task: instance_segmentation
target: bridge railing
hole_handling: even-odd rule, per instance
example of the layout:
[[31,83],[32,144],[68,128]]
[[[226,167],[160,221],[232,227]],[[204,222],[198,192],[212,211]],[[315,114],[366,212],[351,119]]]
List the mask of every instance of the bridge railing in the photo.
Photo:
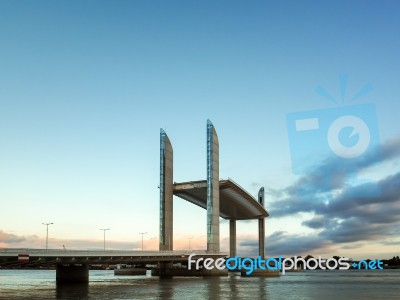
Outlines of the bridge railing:
[[[16,248],[0,248],[0,256],[8,256],[13,255],[26,254],[36,256],[164,256],[185,255],[189,255],[192,253],[197,253],[195,254],[200,255],[211,254],[204,250],[183,250],[165,251],[149,250],[145,251],[129,250],[83,250],[45,249]],[[225,255],[225,253],[214,253],[220,255]]]

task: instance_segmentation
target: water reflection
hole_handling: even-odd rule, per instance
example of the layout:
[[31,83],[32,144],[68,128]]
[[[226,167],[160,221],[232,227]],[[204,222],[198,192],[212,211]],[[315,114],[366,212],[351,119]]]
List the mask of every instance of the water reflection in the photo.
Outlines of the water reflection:
[[385,270],[381,272],[367,271],[363,272],[339,271],[326,272],[318,271],[309,271],[289,273],[279,277],[242,277],[231,274],[227,277],[183,277],[163,278],[140,276],[114,276],[112,271],[95,270],[91,272],[89,284],[55,284],[55,272],[44,270],[29,271],[21,270],[0,270],[0,299],[141,299],[179,299],[192,300],[203,299],[262,299],[275,300],[322,299],[326,300],[349,299],[399,299],[400,287],[398,283],[400,276],[400,270]]
[[206,298],[211,299],[220,300],[221,298],[221,277],[206,277],[203,279],[207,281],[207,287],[208,297]]
[[254,280],[255,285],[258,287],[258,291],[259,293],[257,297],[259,299],[268,299],[267,287],[267,283],[269,278],[257,277],[259,278],[253,278]]
[[56,286],[56,295],[57,299],[87,299],[89,294],[89,287],[88,283],[57,283]]
[[173,277],[160,277],[159,280],[158,291],[158,295],[159,299],[168,300],[173,299],[174,294],[174,290],[175,284],[174,286],[174,281]]

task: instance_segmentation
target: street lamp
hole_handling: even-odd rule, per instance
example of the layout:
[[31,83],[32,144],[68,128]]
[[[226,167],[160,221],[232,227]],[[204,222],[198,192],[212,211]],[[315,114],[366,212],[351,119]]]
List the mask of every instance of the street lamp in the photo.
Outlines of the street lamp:
[[191,239],[193,239],[193,237],[187,238],[189,241],[189,250],[191,250]]
[[143,237],[146,233],[147,235],[147,232],[140,232],[142,233],[138,233],[142,235],[142,252],[143,250]]
[[46,251],[48,248],[48,229],[49,225],[50,225],[54,224],[52,222],[50,223],[41,223],[46,226]]
[[103,242],[104,252],[105,250],[105,232],[108,230],[110,230],[110,228],[106,228],[102,229],[99,229],[103,231]]

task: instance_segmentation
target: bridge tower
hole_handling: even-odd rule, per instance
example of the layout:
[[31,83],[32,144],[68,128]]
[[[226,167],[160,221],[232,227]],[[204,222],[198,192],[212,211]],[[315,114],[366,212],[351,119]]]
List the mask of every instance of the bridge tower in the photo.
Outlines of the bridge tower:
[[161,251],[168,250],[173,251],[173,151],[171,143],[165,131],[161,128],[160,133],[160,183],[159,187],[160,191],[160,227],[159,250]]
[[[259,227],[259,255],[263,260],[265,256],[265,217],[261,217],[258,221]],[[265,194],[264,187],[261,187],[258,193],[258,200],[260,204],[264,207],[265,207]]]
[[217,253],[220,251],[219,228],[219,217],[220,213],[219,198],[219,146],[218,137],[215,129],[210,120],[207,120],[207,252],[213,252]]

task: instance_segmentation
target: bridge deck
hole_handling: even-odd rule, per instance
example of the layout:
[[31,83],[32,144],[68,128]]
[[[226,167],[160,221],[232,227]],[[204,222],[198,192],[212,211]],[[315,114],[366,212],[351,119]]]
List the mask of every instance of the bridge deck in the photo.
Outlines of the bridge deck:
[[187,261],[188,256],[192,253],[196,253],[196,256],[205,258],[209,257],[213,258],[226,257],[228,253],[208,253],[204,250],[193,250],[163,251],[136,251],[114,250],[101,251],[85,250],[73,250],[17,249],[0,249],[0,267],[21,263],[38,266],[56,264],[87,264],[91,265],[96,264],[125,264],[166,262],[180,262]]
[[[229,178],[228,180],[220,180],[219,184],[220,196],[220,216],[225,219],[242,220],[256,219],[270,216],[263,206],[251,195]],[[205,209],[207,208],[207,180],[201,180],[199,181],[194,181],[179,183],[174,183],[173,190],[174,195],[178,196]]]

